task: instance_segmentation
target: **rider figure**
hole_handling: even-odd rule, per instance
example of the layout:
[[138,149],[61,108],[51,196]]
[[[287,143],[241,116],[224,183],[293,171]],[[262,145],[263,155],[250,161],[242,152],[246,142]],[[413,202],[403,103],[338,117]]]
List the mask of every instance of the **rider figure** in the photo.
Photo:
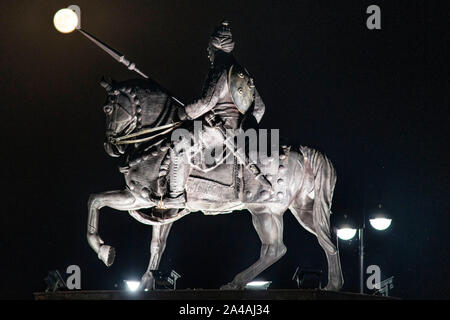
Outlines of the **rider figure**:
[[[265,106],[262,100],[253,84],[253,80],[248,74],[245,69],[239,66],[231,53],[234,47],[231,30],[227,21],[223,21],[215,30],[210,38],[207,50],[211,66],[203,88],[201,97],[193,102],[180,109],[178,115],[181,120],[193,120],[202,117],[209,125],[214,126],[212,122],[221,124],[224,129],[238,129],[247,110],[251,111],[254,118],[259,123],[265,111]],[[163,205],[177,206],[185,203],[184,191],[190,165],[185,164],[180,154],[174,150],[178,147],[175,145],[170,151],[169,195],[163,199]],[[233,67],[233,72],[229,71]]]

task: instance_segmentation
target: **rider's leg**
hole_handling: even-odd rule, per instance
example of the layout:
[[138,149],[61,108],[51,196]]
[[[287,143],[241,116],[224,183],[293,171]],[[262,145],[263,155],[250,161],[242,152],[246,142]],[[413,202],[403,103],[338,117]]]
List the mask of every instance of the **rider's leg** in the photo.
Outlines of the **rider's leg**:
[[170,159],[169,182],[169,189],[168,196],[163,198],[163,207],[182,207],[186,201],[184,192],[189,171],[190,168],[187,155],[189,146],[187,141],[184,139],[174,144],[174,146],[170,149],[169,153]]
[[176,199],[184,196],[184,192],[187,176],[187,166],[184,156],[185,150],[174,150],[170,150],[171,156],[171,162],[169,180],[169,197],[172,199]]

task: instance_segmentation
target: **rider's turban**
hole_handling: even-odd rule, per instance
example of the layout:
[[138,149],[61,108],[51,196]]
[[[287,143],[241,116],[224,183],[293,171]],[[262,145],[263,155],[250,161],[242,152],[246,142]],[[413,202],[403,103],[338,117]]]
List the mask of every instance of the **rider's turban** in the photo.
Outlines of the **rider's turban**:
[[230,53],[234,48],[234,42],[232,38],[231,27],[230,29],[228,21],[223,21],[220,26],[217,27],[213,33],[210,39],[210,45],[214,48],[218,50],[221,50],[227,53]]

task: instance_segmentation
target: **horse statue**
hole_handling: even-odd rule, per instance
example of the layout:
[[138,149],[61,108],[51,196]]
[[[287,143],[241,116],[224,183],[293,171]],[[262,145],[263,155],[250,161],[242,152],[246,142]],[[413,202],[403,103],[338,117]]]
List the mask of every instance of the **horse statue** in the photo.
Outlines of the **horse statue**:
[[235,276],[231,282],[220,288],[227,290],[239,290],[283,256],[287,250],[283,242],[283,214],[288,209],[305,229],[316,236],[327,257],[328,267],[328,283],[324,289],[338,291],[343,286],[343,278],[338,251],[331,239],[330,226],[331,203],[336,180],[336,173],[329,159],[318,151],[302,146],[298,148],[283,145],[277,153],[258,163],[259,168],[274,188],[270,192],[238,163],[224,163],[207,172],[195,167],[190,170],[185,189],[186,199],[185,207],[164,209],[151,195],[159,193],[161,166],[167,171],[171,168],[164,162],[171,146],[171,134],[176,126],[190,126],[189,121],[178,122],[177,111],[182,105],[154,81],[146,80],[130,80],[119,82],[102,80],[101,85],[107,90],[107,99],[103,109],[106,116],[106,140],[103,147],[109,156],[123,158],[125,164],[118,168],[125,178],[126,186],[123,190],[109,191],[91,195],[88,202],[88,222],[87,239],[89,244],[106,266],[112,265],[115,257],[115,249],[104,242],[99,234],[99,209],[106,207],[127,212],[139,222],[152,226],[151,255],[149,265],[141,280],[140,290],[152,290],[156,286],[153,274],[158,268],[172,224],[189,213],[201,211],[206,215],[224,214],[246,209],[251,212],[253,225],[261,241],[260,257],[254,264]]

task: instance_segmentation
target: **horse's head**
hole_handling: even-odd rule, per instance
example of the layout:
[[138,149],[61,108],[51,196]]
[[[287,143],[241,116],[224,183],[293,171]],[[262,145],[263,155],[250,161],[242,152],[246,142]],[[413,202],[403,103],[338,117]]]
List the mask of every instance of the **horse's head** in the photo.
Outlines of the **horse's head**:
[[166,124],[172,121],[175,111],[178,106],[158,85],[153,82],[145,80],[129,80],[121,82],[109,81],[103,80],[99,83],[107,90],[107,99],[103,107],[103,110],[106,116],[106,139],[104,146],[106,153],[113,157],[118,157],[125,153],[127,144],[117,144],[116,139],[121,137],[138,131],[142,128],[152,127]]

